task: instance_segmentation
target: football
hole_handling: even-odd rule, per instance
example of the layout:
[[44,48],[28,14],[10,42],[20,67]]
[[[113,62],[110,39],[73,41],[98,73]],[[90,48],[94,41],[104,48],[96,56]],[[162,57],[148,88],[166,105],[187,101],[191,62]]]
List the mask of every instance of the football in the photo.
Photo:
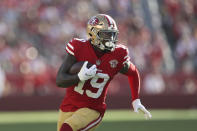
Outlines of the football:
[[[85,61],[81,61],[79,62],[78,62],[72,65],[69,71],[70,74],[77,74],[79,72],[83,65]],[[94,64],[92,64],[88,62],[87,67],[89,68]]]

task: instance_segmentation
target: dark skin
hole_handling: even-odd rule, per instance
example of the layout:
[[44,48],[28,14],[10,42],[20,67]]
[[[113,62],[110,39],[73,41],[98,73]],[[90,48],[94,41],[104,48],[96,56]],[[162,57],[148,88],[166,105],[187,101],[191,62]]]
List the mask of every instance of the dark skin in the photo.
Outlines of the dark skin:
[[[70,68],[71,68],[73,64],[77,62],[76,58],[73,56],[69,54],[67,54],[64,59],[62,65],[60,67],[56,77],[56,84],[58,87],[67,88],[78,83],[80,81],[78,75],[76,74],[77,75],[72,75],[68,73]],[[128,63],[127,65],[126,63],[125,65],[120,71],[120,73],[124,74],[128,71],[129,67]],[[96,50],[100,52],[103,52],[100,49],[94,46],[93,45],[94,50]]]
[[63,62],[58,71],[56,78],[56,85],[59,87],[64,87],[66,88],[75,84],[76,84],[80,81],[77,74],[76,75],[72,75],[68,73],[69,70],[73,64],[77,62],[76,58],[73,56],[69,54],[66,54],[65,58],[64,58]]

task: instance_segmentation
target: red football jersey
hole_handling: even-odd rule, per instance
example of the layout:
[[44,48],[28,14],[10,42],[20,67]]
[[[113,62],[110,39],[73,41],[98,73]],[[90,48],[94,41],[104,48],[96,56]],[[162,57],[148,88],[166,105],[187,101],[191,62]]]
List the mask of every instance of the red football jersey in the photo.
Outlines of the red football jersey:
[[70,111],[74,111],[78,109],[83,107],[87,107],[93,109],[94,109],[102,113],[104,113],[104,112],[106,108],[105,100],[107,91],[107,88],[110,82],[113,78],[120,70],[123,66],[125,62],[129,61],[128,50],[125,46],[121,45],[117,45],[114,51],[112,52],[106,53],[102,56],[99,58],[97,57],[93,48],[89,40],[77,39],[75,38],[70,41],[66,46],[66,52],[76,57],[77,61],[87,61],[97,66],[98,72],[95,77],[84,82],[80,82],[76,85],[74,85],[68,88],[66,88],[66,94],[60,107],[62,111],[66,112]]

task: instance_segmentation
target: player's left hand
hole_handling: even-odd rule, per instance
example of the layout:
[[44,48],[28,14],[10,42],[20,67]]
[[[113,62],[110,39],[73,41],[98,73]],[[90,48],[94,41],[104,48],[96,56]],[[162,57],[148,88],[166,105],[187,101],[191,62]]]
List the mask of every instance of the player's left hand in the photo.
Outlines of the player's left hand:
[[150,112],[141,104],[140,99],[135,99],[132,103],[134,110],[134,112],[138,113],[138,110],[141,110],[144,114],[146,119],[150,119],[152,116]]

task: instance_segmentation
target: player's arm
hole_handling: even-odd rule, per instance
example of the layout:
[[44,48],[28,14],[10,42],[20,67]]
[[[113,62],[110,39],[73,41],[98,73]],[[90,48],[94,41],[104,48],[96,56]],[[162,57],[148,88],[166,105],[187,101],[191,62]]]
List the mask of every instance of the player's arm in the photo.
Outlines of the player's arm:
[[62,87],[66,88],[68,87],[76,84],[80,81],[78,76],[77,74],[73,75],[72,75],[68,73],[69,71],[69,70],[74,63],[76,63],[77,60],[76,59],[73,55],[67,54],[66,55],[63,61],[63,62],[58,71],[56,78],[56,84],[58,87]]
[[138,70],[135,66],[136,65],[132,64],[129,60],[128,62],[126,62],[120,71],[120,73],[125,74],[123,75],[127,75],[129,82],[131,90],[132,98],[133,102],[134,100],[139,98],[140,86],[140,78]]
[[133,64],[129,61],[127,62],[126,62],[120,71],[120,73],[127,75],[129,82],[131,90],[132,98],[132,104],[135,112],[138,112],[139,108],[142,112],[144,112],[146,118],[150,118],[152,117],[149,111],[147,111],[145,107],[141,104],[139,97],[140,87],[140,78],[138,70],[134,64]]
[[134,100],[139,98],[140,86],[140,78],[138,70],[135,66],[136,65],[132,64],[129,60],[128,62],[126,62],[120,71],[120,73],[125,74],[123,75],[127,75],[129,82],[131,90],[132,95],[132,99],[134,102]]
[[69,87],[76,84],[80,81],[85,81],[95,76],[96,75],[96,71],[97,71],[96,65],[92,65],[92,66],[88,68],[88,61],[85,61],[77,74],[73,74],[75,75],[69,73],[70,69],[73,65],[74,64],[77,62],[76,58],[72,55],[71,55],[68,53],[65,58],[57,74],[56,81],[57,86],[62,87]]

